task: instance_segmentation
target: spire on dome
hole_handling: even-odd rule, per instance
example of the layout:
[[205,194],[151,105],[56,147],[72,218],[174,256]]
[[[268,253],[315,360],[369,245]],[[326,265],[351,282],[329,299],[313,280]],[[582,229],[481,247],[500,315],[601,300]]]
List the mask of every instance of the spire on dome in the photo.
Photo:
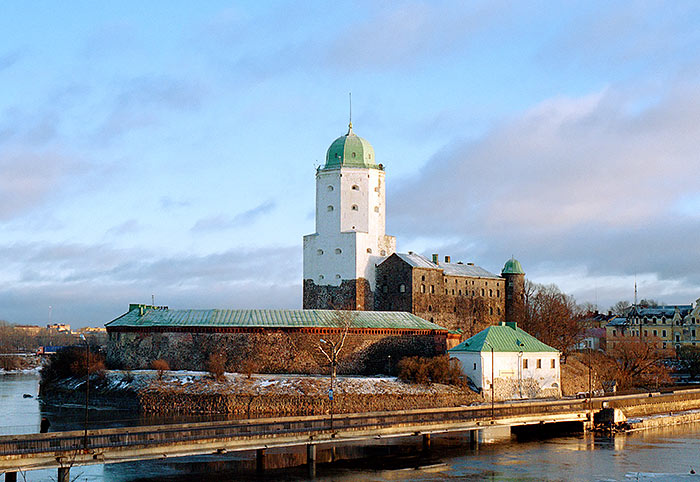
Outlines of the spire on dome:
[[349,94],[349,126],[348,124],[349,129],[347,135],[354,135],[352,131],[352,102],[351,91]]

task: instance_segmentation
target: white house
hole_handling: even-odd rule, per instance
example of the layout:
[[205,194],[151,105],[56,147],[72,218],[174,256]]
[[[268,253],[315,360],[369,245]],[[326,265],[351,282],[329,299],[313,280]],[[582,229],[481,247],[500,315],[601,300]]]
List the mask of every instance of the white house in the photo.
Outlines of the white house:
[[493,390],[494,399],[501,400],[520,398],[534,398],[561,397],[560,367],[559,365],[560,351],[543,343],[521,329],[513,322],[503,322],[498,325],[489,327],[461,343],[448,351],[450,357],[460,360],[463,371],[475,385],[489,399]]

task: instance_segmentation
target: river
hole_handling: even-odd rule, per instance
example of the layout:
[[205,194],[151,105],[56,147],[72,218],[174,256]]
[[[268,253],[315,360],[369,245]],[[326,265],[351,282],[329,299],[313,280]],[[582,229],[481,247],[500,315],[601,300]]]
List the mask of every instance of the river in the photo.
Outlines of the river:
[[[700,473],[700,423],[686,425],[613,436],[578,434],[545,439],[517,441],[506,434],[494,432],[484,434],[485,443],[473,450],[464,436],[434,436],[430,448],[424,451],[419,437],[377,442],[371,445],[338,447],[334,453],[328,448],[319,448],[318,461],[336,459],[331,463],[319,463],[316,481],[345,481],[364,480],[381,482],[402,480],[421,481],[455,480],[524,481],[657,481],[700,480],[700,475],[690,475],[692,468]],[[262,475],[256,474],[253,454],[247,452],[205,457],[191,457],[143,462],[75,467],[71,470],[71,480],[81,481],[120,482],[134,481],[145,482],[167,481],[172,482],[254,480],[307,480],[305,467],[289,467],[304,461],[304,449],[283,450],[270,450],[266,460],[266,472]],[[51,419],[51,430],[83,429],[84,411],[80,405],[52,406],[42,404],[36,397],[38,389],[38,374],[0,374],[0,435],[38,432],[41,416]],[[89,417],[102,427],[138,423],[138,416],[130,412],[92,406]],[[18,480],[38,481],[55,480],[56,470],[41,470],[19,475]]]

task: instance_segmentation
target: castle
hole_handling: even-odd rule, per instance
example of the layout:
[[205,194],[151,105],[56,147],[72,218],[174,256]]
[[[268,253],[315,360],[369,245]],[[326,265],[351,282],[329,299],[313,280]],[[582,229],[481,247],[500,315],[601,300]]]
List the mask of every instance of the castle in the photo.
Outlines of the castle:
[[316,170],[316,232],[303,238],[303,309],[346,309],[366,311],[406,311],[459,333],[465,338],[492,324],[502,321],[519,321],[524,305],[524,272],[519,262],[512,257],[505,264],[499,276],[471,263],[451,263],[449,255],[441,262],[435,253],[431,260],[413,252],[396,253],[396,238],[385,233],[386,218],[385,173],[383,164],[379,163],[370,142],[354,134],[351,122],[347,133],[333,141],[327,152],[325,164]]

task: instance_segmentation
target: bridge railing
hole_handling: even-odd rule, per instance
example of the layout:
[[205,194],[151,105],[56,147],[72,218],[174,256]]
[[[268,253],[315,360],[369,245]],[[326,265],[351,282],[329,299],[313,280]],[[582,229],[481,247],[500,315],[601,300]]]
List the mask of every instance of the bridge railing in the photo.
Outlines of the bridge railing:
[[[146,446],[186,442],[201,440],[300,434],[304,433],[423,425],[481,421],[491,420],[491,407],[487,405],[441,409],[414,410],[403,412],[382,412],[363,414],[336,414],[331,429],[329,416],[282,418],[277,420],[213,422],[92,430],[85,436],[83,431],[7,436],[0,437],[0,456],[79,451],[85,449],[100,449],[116,447]],[[553,402],[500,404],[494,407],[494,420],[529,415],[543,415],[586,410],[587,400],[568,400]]]

